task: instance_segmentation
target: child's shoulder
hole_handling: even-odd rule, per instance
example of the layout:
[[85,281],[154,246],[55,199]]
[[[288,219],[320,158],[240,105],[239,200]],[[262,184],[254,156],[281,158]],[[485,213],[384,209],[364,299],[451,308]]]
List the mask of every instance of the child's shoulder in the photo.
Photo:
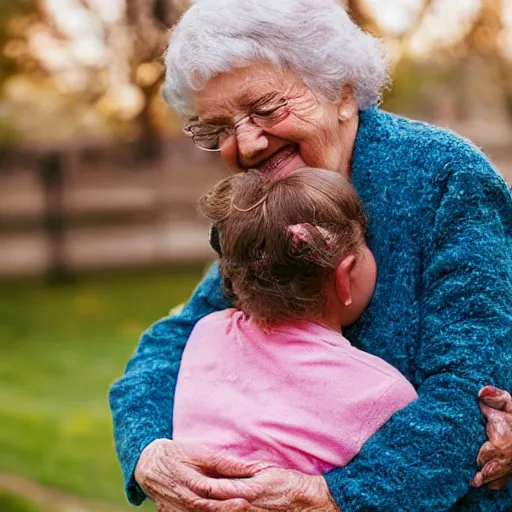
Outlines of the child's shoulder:
[[204,347],[204,343],[208,343],[209,349],[213,351],[222,349],[229,345],[232,318],[237,310],[233,308],[229,308],[224,310],[214,312],[207,315],[200,319],[194,326],[192,330],[185,346],[185,352],[189,354],[194,353],[198,351],[202,351]]
[[389,410],[395,412],[417,398],[417,393],[413,386],[399,370],[380,358],[369,353],[360,350],[354,347],[350,347],[346,352],[354,365],[358,378],[365,390],[369,392],[372,397],[372,403],[380,403],[384,410]]
[[192,332],[202,331],[213,328],[217,326],[226,324],[226,322],[230,321],[233,316],[237,311],[235,308],[228,308],[223,310],[213,312],[203,317],[198,321],[196,323]]
[[401,381],[406,379],[401,372],[383,359],[364,351],[358,349],[352,346],[346,348],[347,357],[349,357],[354,363],[361,368],[363,374],[372,374],[381,378],[384,378],[391,384],[396,381]]

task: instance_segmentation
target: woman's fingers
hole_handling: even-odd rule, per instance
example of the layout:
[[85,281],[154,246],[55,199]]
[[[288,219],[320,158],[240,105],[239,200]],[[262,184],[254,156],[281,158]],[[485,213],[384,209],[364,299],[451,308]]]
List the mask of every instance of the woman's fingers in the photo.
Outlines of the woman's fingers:
[[486,431],[489,439],[495,446],[499,447],[512,444],[512,414],[502,410],[498,410],[487,405],[481,402],[480,407],[482,413],[487,421],[486,426]]
[[506,391],[496,388],[492,386],[486,386],[480,390],[478,396],[480,401],[489,407],[507,412],[512,413],[512,396]]
[[488,440],[480,449],[477,460],[480,470],[474,477],[472,485],[476,487],[486,484],[492,489],[501,489],[512,473],[512,398],[508,392],[487,385],[479,392],[479,402],[480,408],[486,420],[486,429]]
[[479,487],[488,483],[490,488],[496,490],[502,489],[507,483],[512,473],[512,457],[506,455],[508,454],[488,441],[481,448],[477,458],[477,462],[480,469],[475,475],[472,482],[472,487]]
[[480,449],[478,454],[477,461],[479,468],[481,468],[487,463],[498,456],[499,456],[499,452],[496,448],[491,442],[487,441]]
[[256,499],[259,493],[259,487],[251,478],[243,479],[212,478],[196,472],[187,482],[187,486],[189,490],[201,498],[219,500],[229,500],[239,498],[249,501]]
[[180,509],[175,507],[175,506],[168,505],[161,503],[156,503],[156,508],[157,512],[184,512],[184,509]]
[[257,498],[261,487],[253,477],[270,466],[268,464],[247,462],[224,455],[214,455],[216,456],[202,457],[196,456],[190,462],[190,476],[187,480],[187,487],[198,496],[202,498],[220,500],[228,500],[240,498],[247,501],[251,501]]
[[219,501],[215,500],[203,499],[198,499],[194,504],[193,512],[244,512],[249,510],[249,504],[246,500],[240,499],[232,499]]
[[196,457],[193,461],[202,471],[213,477],[242,478],[249,478],[255,475],[260,471],[269,467],[269,464],[248,462],[233,458],[224,454],[219,455],[211,455],[207,457]]
[[493,460],[485,464],[480,471],[476,473],[473,479],[472,484],[473,487],[479,487],[485,484],[489,484],[491,482],[499,481],[499,483],[508,478],[512,472],[512,467],[506,460],[500,459],[502,460]]
[[499,478],[491,482],[489,482],[488,487],[492,490],[500,490],[507,486],[510,480],[509,476],[506,476]]
[[[222,471],[235,475],[247,475],[253,473],[257,469],[255,464],[247,464],[228,458],[220,458],[210,452],[202,453],[193,447],[185,446],[170,440],[156,440],[143,451],[136,468],[136,478],[146,494],[156,502],[158,512],[183,512],[201,510],[195,505],[198,500],[203,506],[207,501],[224,500],[229,500],[229,507],[222,510],[243,510],[247,503],[245,496],[253,497],[257,494],[248,485],[250,478],[245,479],[213,478],[211,474],[218,474]],[[209,504],[210,508],[216,504]]]
[[483,484],[483,479],[482,474],[479,470],[473,477],[471,484],[471,486],[477,488],[482,486]]

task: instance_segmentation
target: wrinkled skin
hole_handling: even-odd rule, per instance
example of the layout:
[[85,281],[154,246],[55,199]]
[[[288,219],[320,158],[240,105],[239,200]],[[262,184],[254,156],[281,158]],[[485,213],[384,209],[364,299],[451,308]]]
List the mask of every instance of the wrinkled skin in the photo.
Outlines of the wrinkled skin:
[[473,478],[472,485],[476,487],[488,484],[491,489],[499,490],[509,483],[512,472],[512,397],[508,392],[489,386],[480,391],[479,396],[480,408],[487,422],[486,429],[488,440],[480,449],[477,461],[480,469]]
[[160,439],[148,445],[142,453],[135,471],[135,478],[148,497],[156,503],[158,512],[238,512],[242,511],[255,512],[261,511],[288,512],[340,512],[333,501],[325,481],[323,477],[306,475],[296,471],[274,468],[264,464],[246,463],[211,453],[201,453],[195,449],[170,440]]
[[[259,62],[243,68],[236,69],[228,73],[220,73],[207,82],[203,88],[192,95],[195,110],[199,118],[214,125],[229,122],[237,127],[236,132],[224,139],[220,148],[220,154],[227,168],[233,172],[242,172],[255,168],[266,175],[272,166],[274,174],[285,174],[302,167],[321,168],[339,172],[348,180],[350,175],[350,164],[359,121],[357,102],[352,88],[347,86],[340,89],[338,100],[334,101],[307,87],[297,73],[289,69],[281,69],[264,62]],[[261,129],[245,117],[255,111],[271,109],[277,100],[267,101],[269,97],[287,101],[287,113],[271,128]],[[277,165],[273,166],[281,150],[291,145],[295,150]]]
[[[305,475],[295,471],[272,468],[265,464],[245,463],[225,456],[201,451],[169,440],[159,439],[148,445],[142,453],[135,471],[135,478],[148,497],[156,503],[158,512],[243,512],[285,512],[340,512],[333,500],[326,483],[322,477]],[[489,440],[481,447],[478,457],[479,472],[475,476],[472,484],[476,487],[486,484],[497,490],[507,485],[512,469],[512,398],[509,393],[492,387],[485,387],[479,394],[481,410],[487,421],[487,433]]]
[[[252,469],[250,465],[244,465],[228,459],[222,460],[216,458],[214,454],[206,452],[202,454],[190,447],[185,447],[174,441],[160,439],[153,442],[144,449],[140,457],[135,470],[135,478],[147,496],[156,502],[158,512],[169,511],[211,511],[216,510],[213,503],[208,499],[223,492],[225,483],[229,480],[211,478],[210,475],[239,476],[249,476],[255,473],[256,468]],[[247,509],[248,503],[244,500],[235,500],[223,502],[225,509],[235,511]]]

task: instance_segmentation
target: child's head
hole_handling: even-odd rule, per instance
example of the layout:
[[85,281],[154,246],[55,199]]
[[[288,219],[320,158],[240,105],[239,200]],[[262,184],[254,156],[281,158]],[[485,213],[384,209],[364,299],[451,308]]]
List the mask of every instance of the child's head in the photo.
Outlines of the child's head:
[[373,293],[376,277],[375,261],[364,240],[366,221],[362,205],[352,186],[338,173],[317,169],[303,168],[278,179],[270,179],[257,171],[236,175],[219,182],[213,189],[201,198],[198,206],[201,212],[212,221],[220,239],[221,256],[221,270],[225,285],[236,295],[238,307],[258,322],[268,324],[285,320],[334,318],[341,325],[348,325],[357,319],[367,305]]

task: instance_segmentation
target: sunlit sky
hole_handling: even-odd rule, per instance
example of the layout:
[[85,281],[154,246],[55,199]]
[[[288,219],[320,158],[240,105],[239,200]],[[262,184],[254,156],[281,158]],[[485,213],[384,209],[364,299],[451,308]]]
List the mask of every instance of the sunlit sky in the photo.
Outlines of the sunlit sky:
[[[376,14],[376,17],[381,25],[394,34],[399,35],[416,19],[418,12],[424,1],[412,0],[365,0],[366,2]],[[455,21],[466,14],[471,15],[480,6],[480,0],[454,0],[450,1],[442,0],[435,0],[429,9],[434,12],[430,18],[436,23],[428,29],[434,29],[436,35],[445,32],[453,33],[455,26],[450,22],[451,18]]]
[[[115,60],[120,58],[119,53],[112,50],[112,41],[105,37],[105,27],[112,27],[120,24],[123,19],[125,7],[125,0],[43,0],[48,15],[58,29],[67,39],[57,38],[43,25],[31,35],[32,49],[46,65],[50,71],[60,75],[69,88],[73,88],[73,83],[78,89],[83,80],[82,74],[84,68],[93,68],[104,69],[115,65]],[[459,37],[466,30],[472,18],[477,14],[481,0],[434,0],[420,27],[408,43],[408,51],[413,57],[422,58]],[[423,0],[365,0],[386,33],[398,36],[404,33],[417,17]],[[502,41],[502,50],[512,58],[512,0],[502,0],[507,28]]]
[[[477,13],[481,4],[481,0],[434,0],[420,27],[411,40],[409,50],[412,56],[422,57],[431,52],[433,48],[445,46],[464,33],[471,21]],[[388,32],[399,37],[414,22],[423,3],[421,0],[365,0],[375,14],[380,25]],[[504,52],[512,58],[512,0],[502,0],[504,12],[504,20],[506,28],[502,45]]]
[[44,0],[46,11],[60,33],[68,39],[68,43],[64,47],[57,41],[53,41],[53,46],[50,36],[41,39],[41,34],[38,34],[38,44],[33,47],[36,52],[42,54],[44,60],[49,59],[54,66],[65,65],[65,61],[71,59],[83,65],[106,65],[107,50],[103,27],[104,24],[113,24],[123,19],[125,4],[124,0],[88,0],[84,2],[89,8],[85,7],[80,0]]

